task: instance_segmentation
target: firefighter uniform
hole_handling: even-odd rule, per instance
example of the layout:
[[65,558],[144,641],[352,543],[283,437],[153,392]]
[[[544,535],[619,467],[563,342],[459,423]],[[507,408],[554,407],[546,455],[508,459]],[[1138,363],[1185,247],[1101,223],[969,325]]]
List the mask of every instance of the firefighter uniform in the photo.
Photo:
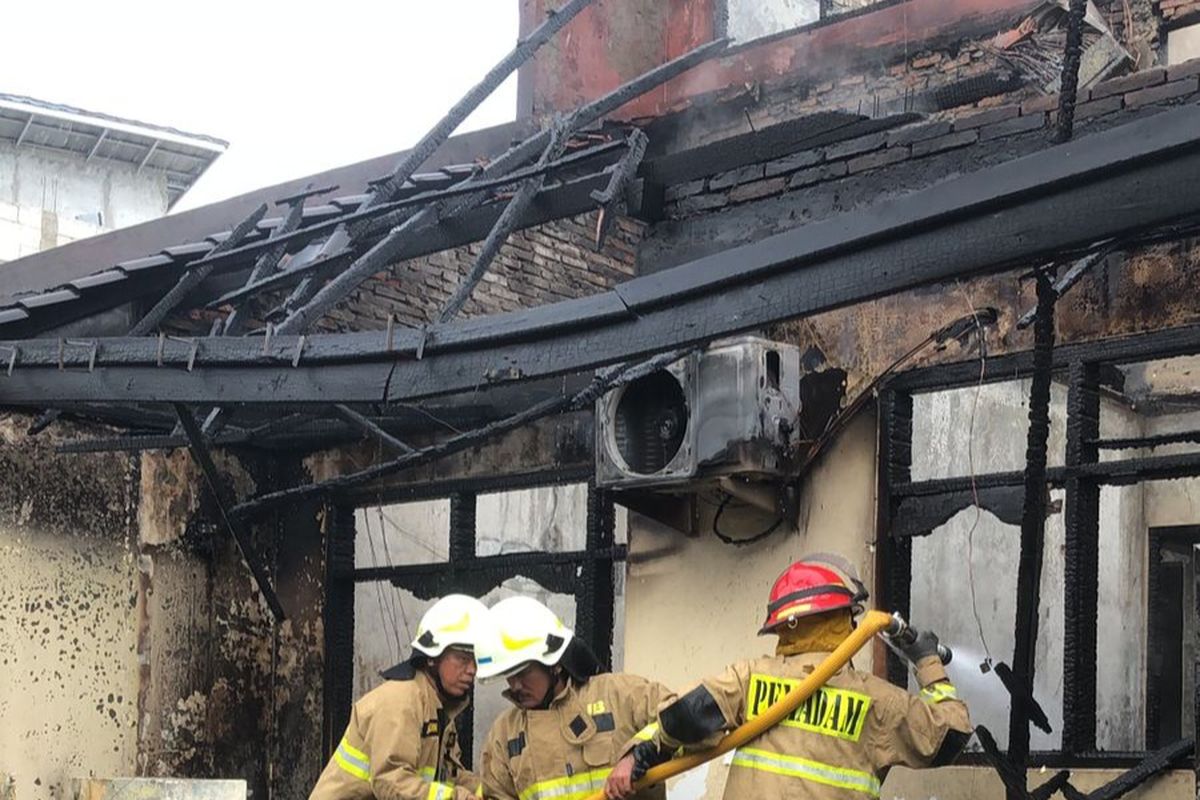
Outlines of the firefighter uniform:
[[309,800],[467,800],[475,797],[480,784],[478,778],[463,767],[454,720],[470,700],[466,697],[447,706],[427,673],[406,662],[384,673],[388,680],[355,703],[345,734],[310,795]]
[[[845,666],[785,720],[733,753],[724,798],[767,800],[847,800],[879,796],[882,781],[890,767],[900,765],[918,768],[948,764],[959,752],[971,730],[966,705],[960,701],[939,660],[935,656],[919,662],[916,675],[923,688],[918,697],[870,674]],[[760,715],[809,674],[829,655],[820,651],[787,656],[774,656],[738,662],[661,711],[657,743],[661,751],[703,740],[714,731],[732,729]]]
[[[529,710],[517,707],[506,710],[492,726],[482,758],[482,774],[485,796],[498,800],[580,800],[604,788],[604,782],[623,751],[640,741],[649,741],[657,729],[655,718],[658,706],[673,697],[667,687],[634,675],[606,673],[593,676],[580,685],[573,679],[555,696],[547,710]],[[666,797],[661,785],[633,795],[641,800]]]

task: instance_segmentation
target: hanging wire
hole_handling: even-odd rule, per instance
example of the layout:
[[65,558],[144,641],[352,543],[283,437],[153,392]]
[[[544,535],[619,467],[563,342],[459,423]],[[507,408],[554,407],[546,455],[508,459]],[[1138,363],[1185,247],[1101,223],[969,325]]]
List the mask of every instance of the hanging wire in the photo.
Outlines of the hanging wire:
[[987,672],[991,670],[992,658],[984,630],[980,613],[974,573],[974,537],[982,517],[974,458],[974,442],[977,413],[986,376],[986,331],[979,322],[978,310],[960,283],[955,282],[975,321],[980,357],[980,372],[973,399],[968,429],[967,443],[968,469],[975,515],[967,536],[967,560],[968,580],[972,611],[985,659],[980,666],[981,671]]
[[[380,563],[378,559],[368,513],[364,510],[362,518],[372,565],[376,565]],[[381,619],[386,621],[390,616],[382,582],[374,582]],[[388,638],[389,655],[398,661],[399,654],[393,650],[393,640]]]
[[[384,524],[389,522],[398,532],[407,535],[396,522],[387,519],[383,506],[377,506],[381,535],[385,557],[389,566],[394,564],[387,543],[388,537]],[[404,625],[404,637],[397,636],[399,643],[407,642],[412,634],[412,627],[407,616],[403,597],[399,595],[399,588],[392,586],[392,594],[399,612],[399,616]],[[432,552],[434,551],[416,537],[408,536],[412,542],[425,547]]]

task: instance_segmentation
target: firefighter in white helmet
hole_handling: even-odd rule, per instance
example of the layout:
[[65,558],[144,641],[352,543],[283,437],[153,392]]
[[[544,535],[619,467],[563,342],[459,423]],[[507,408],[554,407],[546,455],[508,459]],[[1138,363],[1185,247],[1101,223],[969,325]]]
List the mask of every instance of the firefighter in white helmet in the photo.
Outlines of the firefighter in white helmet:
[[421,619],[410,658],[382,673],[385,682],[355,702],[346,732],[311,793],[310,800],[467,800],[477,795],[481,781],[462,765],[454,718],[469,704],[476,672],[475,646],[488,627],[488,610],[479,600],[463,595],[449,595],[438,600]]
[[[666,687],[635,675],[603,673],[595,656],[550,609],[530,597],[516,596],[498,602],[491,610],[494,638],[478,647],[480,680],[504,675],[510,688],[503,695],[515,705],[500,715],[490,730],[482,756],[484,795],[495,800],[557,800],[581,798],[604,787],[605,779],[623,751],[637,741],[647,741],[654,735],[657,706],[673,697]],[[639,794],[643,798],[665,798],[661,787]]]

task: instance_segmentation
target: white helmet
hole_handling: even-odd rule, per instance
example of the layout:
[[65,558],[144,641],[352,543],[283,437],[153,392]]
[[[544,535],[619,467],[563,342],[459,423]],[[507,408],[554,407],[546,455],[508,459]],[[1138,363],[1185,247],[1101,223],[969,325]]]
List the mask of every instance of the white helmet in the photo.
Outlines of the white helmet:
[[500,601],[490,609],[492,629],[489,635],[480,640],[476,650],[478,677],[484,679],[507,674],[530,662],[538,662],[547,666],[557,665],[574,635],[550,609],[535,599],[523,596],[513,596]]
[[451,594],[440,599],[426,611],[419,624],[416,637],[412,643],[414,650],[430,657],[438,657],[448,647],[453,646],[472,651],[486,634],[489,626],[489,612],[485,605],[477,599],[462,594]]

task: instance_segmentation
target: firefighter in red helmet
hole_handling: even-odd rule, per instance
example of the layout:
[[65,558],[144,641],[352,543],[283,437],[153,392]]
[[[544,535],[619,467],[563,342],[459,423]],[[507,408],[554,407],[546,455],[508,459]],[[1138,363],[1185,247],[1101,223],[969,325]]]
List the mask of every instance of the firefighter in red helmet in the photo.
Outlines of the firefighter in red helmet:
[[[734,752],[724,794],[725,798],[836,800],[879,796],[882,781],[890,767],[900,765],[917,768],[949,764],[965,746],[972,730],[965,705],[958,697],[939,656],[937,636],[924,631],[900,649],[913,666],[921,691],[917,696],[848,664],[785,720]],[[653,740],[637,745],[620,761],[605,784],[608,798],[626,798],[632,785],[649,767],[666,760],[677,748],[713,744],[719,735],[755,718],[814,670],[853,630],[853,619],[868,595],[852,568],[836,556],[812,556],[790,565],[773,585],[761,634],[779,636],[775,654],[736,663],[659,709],[659,729]]]

